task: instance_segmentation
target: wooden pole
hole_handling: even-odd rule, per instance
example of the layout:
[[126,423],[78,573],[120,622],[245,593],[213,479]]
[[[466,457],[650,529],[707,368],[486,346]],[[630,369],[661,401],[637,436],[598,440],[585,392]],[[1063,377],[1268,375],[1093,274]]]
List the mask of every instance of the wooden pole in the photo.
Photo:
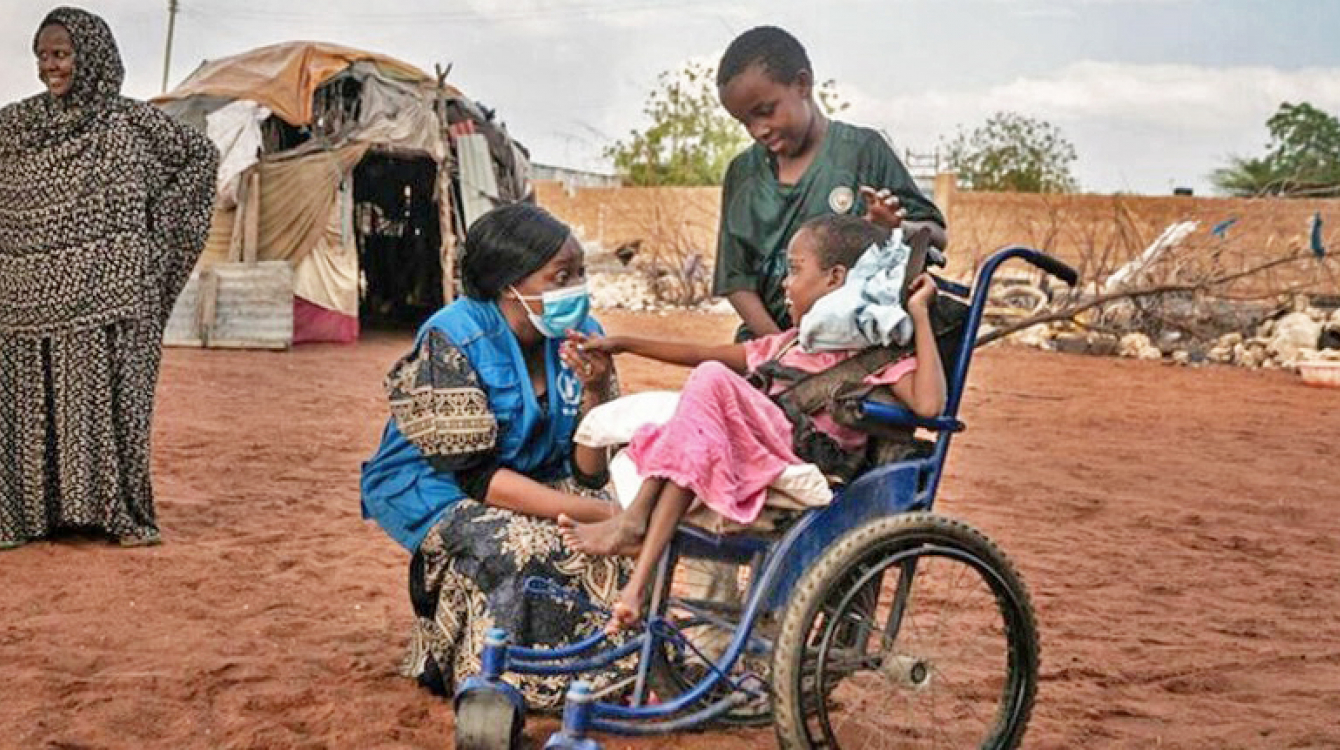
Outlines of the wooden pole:
[[179,4],[178,0],[168,0],[168,7],[169,15],[166,39],[162,81],[160,93],[166,93],[170,74],[171,58],[175,25],[175,18],[179,8]]

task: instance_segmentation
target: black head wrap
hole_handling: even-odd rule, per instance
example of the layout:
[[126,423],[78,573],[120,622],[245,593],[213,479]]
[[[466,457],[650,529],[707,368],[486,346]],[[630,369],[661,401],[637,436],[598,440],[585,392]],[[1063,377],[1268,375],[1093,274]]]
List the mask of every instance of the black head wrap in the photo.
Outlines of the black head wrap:
[[474,299],[485,300],[497,299],[505,289],[542,268],[561,248],[571,234],[569,227],[538,206],[526,203],[516,203],[493,209],[479,218],[469,229],[466,237],[461,265],[462,284],[465,294]]
[[83,10],[70,7],[58,7],[46,15],[34,37],[33,48],[36,53],[38,37],[43,29],[51,25],[61,25],[68,31],[74,50],[74,76],[71,88],[65,98],[73,105],[84,105],[119,96],[123,84],[125,72],[116,42],[109,27],[102,18]]

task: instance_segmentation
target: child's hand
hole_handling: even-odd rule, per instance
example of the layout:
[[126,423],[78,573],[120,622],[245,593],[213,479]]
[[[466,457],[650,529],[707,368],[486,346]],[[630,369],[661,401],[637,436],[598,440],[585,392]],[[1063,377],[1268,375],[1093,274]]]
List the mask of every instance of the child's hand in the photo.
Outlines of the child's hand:
[[574,343],[571,337],[576,332],[569,332],[569,339],[560,344],[559,355],[564,364],[573,371],[586,389],[604,389],[613,370],[613,361],[609,353]]
[[868,186],[859,186],[860,193],[867,206],[867,210],[864,216],[866,220],[891,230],[899,227],[906,218],[906,209],[902,207],[899,199],[888,189],[877,190]]
[[914,279],[909,287],[907,306],[909,314],[922,314],[927,313],[937,294],[937,287],[933,278],[928,273],[922,273]]
[[612,355],[621,353],[625,351],[620,340],[615,337],[591,335],[575,330],[569,330],[563,346],[575,348],[577,352],[594,352]]

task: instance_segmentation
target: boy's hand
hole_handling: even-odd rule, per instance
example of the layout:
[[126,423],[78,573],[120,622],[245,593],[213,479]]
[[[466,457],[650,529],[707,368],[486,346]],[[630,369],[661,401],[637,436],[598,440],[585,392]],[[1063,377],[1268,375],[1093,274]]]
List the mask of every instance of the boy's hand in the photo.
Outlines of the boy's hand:
[[868,186],[859,186],[860,194],[866,203],[867,208],[864,218],[871,222],[891,230],[900,227],[906,218],[906,209],[902,207],[899,199],[887,188],[877,190]]
[[937,288],[934,280],[928,273],[922,273],[914,279],[909,287],[907,306],[909,314],[921,314],[928,313],[929,309],[937,294]]

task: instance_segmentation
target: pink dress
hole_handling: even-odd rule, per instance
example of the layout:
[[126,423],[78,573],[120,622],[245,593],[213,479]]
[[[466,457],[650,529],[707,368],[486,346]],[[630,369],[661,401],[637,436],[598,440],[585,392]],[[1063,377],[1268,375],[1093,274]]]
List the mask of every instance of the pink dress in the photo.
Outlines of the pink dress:
[[[707,362],[694,369],[683,388],[675,415],[663,425],[646,425],[635,433],[627,451],[643,477],[661,477],[692,491],[703,504],[729,520],[743,524],[753,523],[763,508],[767,488],[788,466],[804,463],[792,450],[793,427],[779,406],[722,363]],[[781,364],[808,372],[821,372],[857,352],[807,353],[789,345],[799,332],[791,330],[746,343],[746,361],[751,370],[782,353]],[[823,414],[815,416],[815,426],[833,436],[844,448],[853,449],[864,445],[864,434],[841,427]],[[869,384],[891,384],[916,368],[915,359],[909,358],[893,364],[866,378]]]

